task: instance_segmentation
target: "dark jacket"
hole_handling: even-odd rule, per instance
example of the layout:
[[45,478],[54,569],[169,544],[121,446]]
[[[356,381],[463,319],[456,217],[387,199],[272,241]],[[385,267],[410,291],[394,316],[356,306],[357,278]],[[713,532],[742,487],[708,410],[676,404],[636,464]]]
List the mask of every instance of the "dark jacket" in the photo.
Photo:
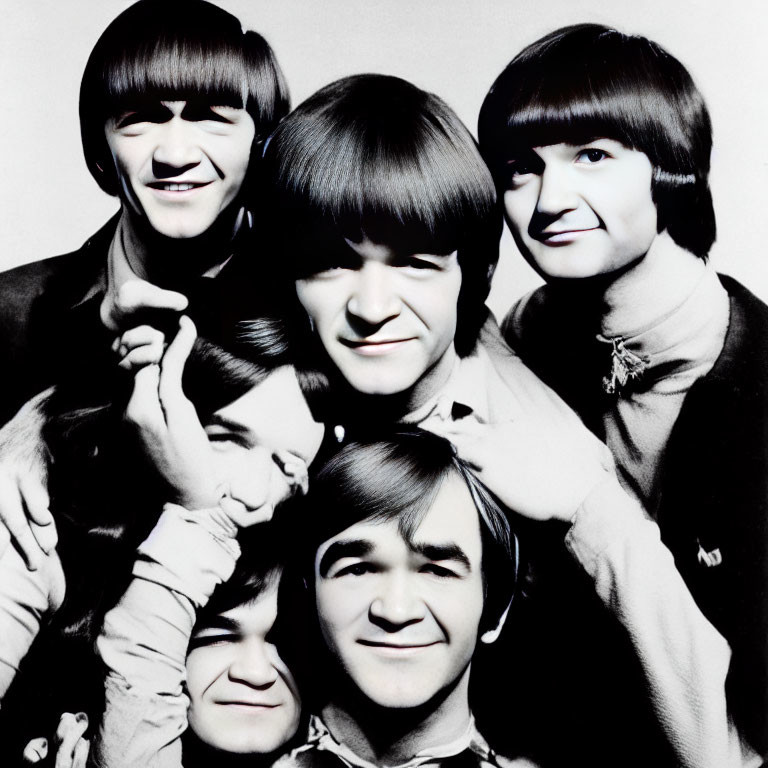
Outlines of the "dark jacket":
[[[71,311],[101,279],[106,268],[108,251],[118,220],[116,215],[79,249],[73,252],[18,267],[0,274],[0,410],[0,423],[6,422],[25,401],[55,382],[70,353],[88,341],[81,338],[68,338],[65,329]],[[94,332],[100,332],[100,325],[95,325]]]
[[[730,321],[723,349],[711,371],[690,388],[672,432],[663,464],[658,522],[662,537],[699,608],[730,644],[733,653],[726,686],[729,707],[740,732],[759,753],[768,756],[768,307],[735,280],[720,276],[730,298]],[[529,366],[555,389],[602,439],[600,373],[605,369],[604,346],[593,340],[593,326],[580,307],[567,305],[567,295],[556,297],[557,313],[541,311],[549,286],[536,292],[525,310],[524,337],[508,339]],[[616,726],[606,726],[614,732],[625,727],[628,719],[647,724],[653,716],[638,701],[631,705],[627,693],[634,678],[642,686],[640,671],[628,661],[631,649],[621,648],[624,638],[616,636],[616,653],[607,644],[601,648],[594,675],[585,675],[574,705],[579,707],[572,718],[606,728],[600,710],[607,720],[616,715]],[[586,613],[589,601],[582,584],[579,588],[585,601],[578,610],[573,608],[574,591],[581,577],[564,560],[554,567],[544,632],[561,631],[567,635],[584,633],[580,625],[605,619],[598,608]],[[637,755],[649,741],[641,737],[631,738],[631,727],[622,754]],[[723,561],[712,568],[699,561],[700,546],[706,553],[718,549]],[[568,649],[569,666],[589,661],[561,637]],[[553,581],[566,575],[572,580],[566,589],[558,585]],[[591,633],[595,639],[610,627],[606,623]],[[586,635],[582,649],[588,649],[593,640]],[[596,679],[603,672],[604,692]]]

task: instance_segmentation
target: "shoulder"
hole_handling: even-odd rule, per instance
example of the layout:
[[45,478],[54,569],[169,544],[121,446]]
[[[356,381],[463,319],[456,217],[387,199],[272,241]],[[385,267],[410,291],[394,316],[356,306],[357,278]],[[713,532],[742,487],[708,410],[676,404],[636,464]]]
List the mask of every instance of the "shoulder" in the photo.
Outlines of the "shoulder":
[[15,317],[20,319],[39,297],[51,292],[76,302],[81,297],[76,294],[86,291],[100,275],[118,219],[114,217],[75,251],[20,266],[0,273],[0,311],[3,317]]
[[537,327],[546,321],[551,312],[551,302],[547,285],[538,288],[519,298],[513,305],[501,323],[501,331],[506,341],[512,348],[517,349],[520,344],[524,342],[525,338],[536,332]]
[[730,319],[723,349],[713,369],[705,379],[714,381],[722,379],[737,387],[739,382],[761,383],[760,388],[750,387],[751,390],[766,395],[768,379],[768,306],[735,279],[725,275],[720,275],[720,279],[730,298]]
[[495,322],[487,322],[481,332],[480,340],[475,351],[472,371],[475,408],[483,417],[493,420],[523,416],[534,418],[545,415],[558,418],[564,426],[568,424],[581,431],[585,429],[573,411],[553,389],[530,366],[527,359],[522,358],[505,343]]

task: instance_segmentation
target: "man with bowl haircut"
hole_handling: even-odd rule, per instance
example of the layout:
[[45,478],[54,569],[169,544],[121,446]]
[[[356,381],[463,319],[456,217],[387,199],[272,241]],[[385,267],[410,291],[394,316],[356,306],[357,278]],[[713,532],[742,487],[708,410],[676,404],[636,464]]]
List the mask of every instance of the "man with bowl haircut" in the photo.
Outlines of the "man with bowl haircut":
[[306,580],[317,615],[319,652],[316,708],[307,743],[277,762],[279,768],[312,766],[334,764],[351,766],[444,764],[459,760],[469,765],[499,764],[498,758],[475,727],[469,704],[470,665],[478,643],[491,644],[499,635],[515,590],[517,562],[516,540],[503,513],[443,438],[415,429],[348,443],[312,477],[304,520]]
[[321,89],[281,121],[265,148],[263,169],[270,191],[266,218],[277,266],[297,339],[331,379],[336,406],[327,417],[351,432],[374,422],[429,423],[429,429],[460,419],[512,423],[518,455],[507,471],[515,478],[516,497],[506,499],[507,506],[522,513],[571,516],[593,487],[609,476],[610,455],[558,396],[537,378],[504,343],[485,304],[498,254],[498,242],[502,224],[494,182],[468,130],[444,101],[398,77],[368,74],[344,78]]
[[54,382],[57,375],[57,343],[74,332],[85,346],[111,340],[101,323],[113,334],[140,323],[127,321],[141,307],[178,310],[186,306],[183,294],[196,289],[201,276],[216,277],[239,250],[252,223],[246,197],[251,159],[289,106],[285,81],[270,46],[257,32],[244,31],[235,16],[204,0],[160,2],[141,0],[120,14],[103,33],[88,59],[80,89],[80,126],[86,165],[100,187],[120,200],[120,212],[76,252],[13,269],[0,277],[0,365],[15,375],[3,377],[0,410],[3,423],[23,402]]
[[[282,72],[267,41],[256,32],[243,30],[237,18],[206,0],[138,1],[115,18],[96,43],[86,66],[80,89],[80,126],[86,164],[101,189],[120,200],[120,211],[78,251],[20,267],[0,275],[0,369],[14,372],[0,382],[0,423],[5,423],[23,402],[54,383],[75,381],[63,390],[87,401],[87,385],[102,379],[102,370],[113,365],[110,344],[125,331],[127,347],[144,346],[126,357],[123,366],[140,365],[176,323],[172,315],[186,307],[188,297],[231,309],[233,317],[247,316],[260,305],[251,238],[254,164],[269,133],[289,109],[289,96]],[[38,465],[36,433],[40,419],[40,405],[0,434],[0,516],[32,567],[40,563],[40,548],[49,552],[52,526],[43,484],[27,467]],[[25,509],[37,523],[34,538],[24,521]],[[25,434],[26,448],[13,447],[21,442]]]
[[[553,583],[551,617],[572,614],[576,625],[596,628],[570,645],[583,664],[552,665],[560,644],[554,624],[540,652],[558,685],[577,694],[563,705],[563,727],[590,746],[591,724],[597,720],[618,751],[629,741],[637,743],[621,764],[707,766],[759,765],[768,754],[768,604],[766,600],[768,492],[765,437],[768,432],[765,354],[768,308],[735,280],[717,274],[706,259],[716,233],[710,186],[711,121],[703,98],[684,66],[655,42],[591,23],[558,29],[527,47],[503,70],[483,103],[479,126],[480,145],[503,195],[507,222],[523,255],[548,283],[520,301],[505,321],[506,338],[539,375],[566,399],[613,451],[624,486],[643,504],[651,520],[624,519],[619,506],[577,514],[565,540],[574,557]],[[578,583],[577,564],[591,579],[578,598],[569,589]],[[589,592],[595,592],[611,613],[587,610]],[[616,751],[605,749],[605,764],[615,764]],[[578,674],[591,668],[596,671],[579,686]],[[615,638],[595,653],[600,636]],[[552,700],[542,702],[545,712],[552,713]]]

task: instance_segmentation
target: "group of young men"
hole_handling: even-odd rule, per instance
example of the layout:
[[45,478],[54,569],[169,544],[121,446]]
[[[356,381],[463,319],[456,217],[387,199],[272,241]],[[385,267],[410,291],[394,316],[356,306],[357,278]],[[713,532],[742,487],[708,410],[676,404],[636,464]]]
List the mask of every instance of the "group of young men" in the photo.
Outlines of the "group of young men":
[[[557,30],[519,53],[494,83],[480,111],[479,144],[442,100],[397,77],[357,74],[329,84],[290,112],[285,82],[267,41],[209,2],[139,0],[110,24],[91,54],[81,86],[80,115],[86,163],[102,189],[118,197],[121,212],[77,252],[12,270],[0,278],[2,341],[6,418],[23,405],[0,433],[0,513],[11,542],[0,555],[0,680],[6,733],[24,719],[31,686],[57,687],[56,736],[42,725],[9,760],[72,766],[189,766],[252,761],[288,766],[561,765],[759,766],[768,753],[768,599],[765,593],[767,516],[765,306],[732,279],[719,277],[705,260],[716,231],[708,180],[712,130],[705,104],[685,68],[657,44],[590,23]],[[548,283],[513,306],[500,331],[486,306],[504,217],[523,256]],[[59,679],[38,659],[73,637],[81,660],[92,658],[99,694],[74,716],[73,668]],[[109,505],[113,467],[129,456],[140,489]]]

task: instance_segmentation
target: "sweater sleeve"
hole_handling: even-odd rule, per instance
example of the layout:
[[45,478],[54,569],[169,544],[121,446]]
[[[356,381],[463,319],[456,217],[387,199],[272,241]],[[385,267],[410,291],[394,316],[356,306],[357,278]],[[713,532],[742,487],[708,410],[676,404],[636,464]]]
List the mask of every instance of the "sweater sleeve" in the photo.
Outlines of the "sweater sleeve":
[[662,544],[658,525],[646,517],[641,507],[612,479],[601,484],[589,494],[578,510],[566,538],[566,545],[593,581],[600,599],[626,629],[643,668],[656,714],[683,767],[688,768],[743,768],[761,765],[761,758],[741,740],[727,711],[725,685],[731,654],[728,643],[702,614],[676,568],[671,552]]
[[0,557],[0,701],[2,701],[16,674],[20,664],[28,652],[40,629],[42,622],[62,605],[65,592],[65,579],[60,560],[55,552],[42,558],[40,567],[35,571],[28,570],[23,559],[14,546],[8,545]]
[[168,505],[155,528],[139,549],[131,583],[118,605],[107,614],[102,633],[97,643],[99,653],[107,668],[105,711],[94,749],[95,763],[103,768],[179,768],[181,764],[181,736],[187,725],[188,698],[184,692],[186,651],[195,621],[195,610],[206,603],[217,584],[229,578],[239,554],[235,528],[218,510],[190,513],[180,507]]

